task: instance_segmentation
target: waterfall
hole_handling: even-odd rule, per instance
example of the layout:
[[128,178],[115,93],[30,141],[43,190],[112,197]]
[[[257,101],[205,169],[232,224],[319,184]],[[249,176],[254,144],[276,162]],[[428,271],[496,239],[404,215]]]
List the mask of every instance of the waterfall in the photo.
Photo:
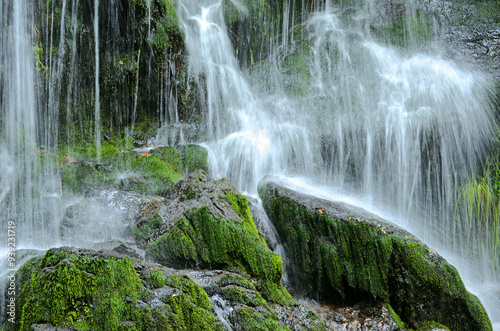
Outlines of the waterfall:
[[94,133],[96,141],[96,148],[98,157],[98,161],[100,158],[101,132],[101,123],[100,116],[101,118],[100,103],[100,96],[99,73],[99,0],[94,0],[94,35],[95,57],[95,104]]
[[[54,148],[56,124],[54,124],[55,115],[52,108],[45,109],[39,102],[39,84],[36,73],[36,60],[33,56],[33,45],[37,46],[38,31],[33,22],[33,7],[25,1],[20,1],[14,6],[3,4],[1,9],[6,13],[12,11],[12,16],[8,18],[2,17],[2,26],[7,26],[2,31],[1,65],[3,69],[2,76],[2,92],[0,121],[1,125],[0,150],[2,157],[0,172],[2,187],[0,205],[0,219],[3,223],[14,220],[16,224],[16,234],[23,234],[16,238],[16,247],[43,246],[57,238],[55,219],[59,213],[59,193],[60,189],[58,176],[55,166],[58,162],[46,154]],[[51,90],[56,87],[52,84],[57,82],[57,71],[51,78]],[[3,244],[7,243],[5,231],[1,236]]]
[[189,54],[189,72],[206,91],[206,109],[209,155],[212,167],[212,171],[215,176],[225,176],[242,191],[255,192],[258,181],[265,174],[279,171],[287,165],[306,171],[312,171],[310,138],[306,128],[298,124],[301,120],[294,116],[288,100],[280,96],[276,99],[266,99],[256,94],[249,82],[238,66],[223,20],[222,9],[223,1],[208,1],[202,2],[180,1],[179,13],[186,33],[186,44]]
[[[135,120],[157,117],[174,128],[166,134],[168,143],[189,142],[197,128],[206,136],[211,175],[228,178],[241,192],[255,196],[257,184],[265,174],[278,174],[300,189],[332,199],[340,199],[379,213],[416,234],[458,268],[469,290],[480,296],[496,328],[500,329],[500,274],[493,262],[499,256],[456,216],[459,189],[482,168],[496,139],[491,99],[492,93],[488,77],[457,59],[450,59],[432,35],[438,26],[429,27],[413,0],[404,3],[360,1],[341,2],[310,0],[268,1],[281,11],[276,19],[267,18],[272,9],[262,7],[261,25],[237,40],[225,22],[224,9],[232,5],[242,21],[257,13],[249,0],[175,0],[188,56],[188,77],[183,77],[182,46],[166,46],[165,35],[177,33],[158,20],[157,2],[146,0],[145,8],[136,2],[64,0],[50,1],[19,0],[0,3],[0,225],[15,220],[16,248],[45,248],[58,244],[62,205],[57,153],[60,144],[71,146],[92,141],[99,151],[102,132],[132,128]],[[0,233],[0,258],[5,260],[8,232]],[[196,89],[180,91],[179,81],[195,81]],[[134,20],[147,22],[147,29],[132,31]],[[201,113],[205,127],[187,122]],[[179,99],[183,97],[197,99],[190,104]],[[388,14],[398,18],[387,24]]]
[[[287,25],[295,20],[288,4],[284,6],[284,32],[269,48],[273,51],[263,63],[251,65],[244,70],[239,65],[224,22],[223,1],[212,0],[196,1],[180,0],[178,8],[181,23],[186,33],[186,45],[189,56],[189,73],[203,90],[206,104],[209,158],[212,175],[227,178],[242,191],[254,195],[259,178],[270,172],[290,177],[300,177],[312,187],[326,186],[326,190],[338,192],[361,202],[362,208],[382,210],[391,220],[412,231],[457,266],[470,290],[481,297],[494,323],[499,323],[500,308],[498,271],[490,263],[497,258],[479,242],[470,242],[460,229],[462,225],[454,219],[458,188],[481,169],[495,138],[491,84],[483,74],[442,56],[438,45],[433,44],[424,51],[417,48],[419,41],[431,35],[426,29],[419,36],[408,33],[403,50],[385,45],[384,40],[373,35],[369,28],[377,22],[377,12],[370,1],[347,19],[340,15],[342,10],[327,2],[310,13],[303,24],[291,27],[302,29],[302,36],[292,37]],[[242,7],[238,1],[232,1],[238,9]],[[249,15],[245,10],[240,9],[240,15]]]
[[[57,161],[48,154],[55,147],[57,125],[53,107],[44,107],[39,101],[40,84],[35,70],[43,71],[44,64],[40,60],[39,30],[33,22],[34,6],[28,1],[16,1],[15,5],[10,2],[3,2],[0,6],[0,21],[2,28],[0,34],[0,114],[0,222],[3,229],[0,235],[0,251],[1,265],[9,257],[15,258],[8,267],[15,270],[23,263],[22,256],[18,256],[8,248],[18,250],[25,248],[46,247],[58,239],[57,223],[60,213],[60,184],[57,170]],[[58,72],[56,68],[50,78],[49,88],[52,93],[57,87]],[[0,273],[2,285],[6,278],[6,270]],[[5,307],[2,294],[1,311],[3,316]],[[58,53],[64,52],[61,48]]]

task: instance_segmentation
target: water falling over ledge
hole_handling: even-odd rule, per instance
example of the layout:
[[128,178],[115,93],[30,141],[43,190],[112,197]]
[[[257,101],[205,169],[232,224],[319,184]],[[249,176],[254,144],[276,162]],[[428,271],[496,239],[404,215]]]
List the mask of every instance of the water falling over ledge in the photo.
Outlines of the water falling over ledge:
[[[309,187],[327,186],[350,195],[357,201],[361,196],[364,205],[384,211],[387,218],[410,230],[452,262],[459,270],[465,282],[474,293],[482,297],[494,324],[500,308],[497,290],[491,291],[491,284],[499,284],[498,275],[486,261],[497,259],[478,242],[467,242],[456,223],[457,190],[479,171],[486,161],[495,137],[491,84],[482,73],[459,66],[451,60],[432,53],[402,52],[376,41],[362,29],[355,30],[338,16],[339,10],[329,3],[313,13],[303,25],[307,36],[300,42],[282,41],[288,45],[269,47],[275,51],[264,64],[251,67],[245,72],[240,68],[229,40],[223,18],[221,1],[207,1],[200,3],[181,1],[179,7],[181,21],[186,33],[186,45],[190,58],[190,74],[206,92],[208,141],[203,144],[208,148],[212,174],[216,177],[226,177],[241,191],[254,194],[260,178],[269,173],[302,177],[312,183]],[[287,69],[287,61],[304,66],[307,74]],[[470,249],[484,251],[480,262]],[[307,86],[293,86],[306,80]],[[481,272],[470,272],[480,266]]]
[[[216,177],[226,177],[240,190],[253,195],[261,176],[281,173],[291,184],[298,175],[317,193],[334,188],[343,195],[372,208],[383,210],[385,217],[401,223],[458,267],[469,289],[481,297],[498,329],[500,312],[499,275],[489,262],[492,257],[489,248],[463,234],[464,228],[455,218],[457,189],[476,173],[486,161],[491,143],[495,140],[489,82],[482,74],[428,50],[403,50],[386,45],[369,30],[374,2],[368,1],[363,9],[349,8],[354,12],[347,24],[344,10],[326,2],[300,18],[295,8],[314,1],[295,1],[284,8],[283,18],[269,44],[252,54],[251,65],[240,67],[237,45],[231,43],[231,28],[226,25],[222,5],[232,2],[245,18],[252,12],[239,1],[178,1],[180,22],[186,34],[186,45],[190,58],[189,75],[203,91],[200,97],[206,119],[207,140],[202,143],[210,150],[211,173]],[[61,12],[60,29],[45,28],[52,48],[60,45],[57,52],[50,52],[50,63],[34,58],[33,46],[40,47],[33,22],[34,2],[25,0],[13,5],[4,3],[0,6],[2,25],[1,38],[0,63],[6,70],[2,77],[0,113],[0,224],[12,218],[19,219],[20,247],[49,247],[59,242],[58,222],[61,218],[60,184],[56,160],[41,160],[44,151],[57,150],[57,130],[64,130],[69,142],[75,142],[73,127],[58,128],[58,118],[65,117],[68,123],[89,124],[91,138],[101,139],[99,119],[100,110],[106,111],[112,125],[119,126],[145,107],[140,76],[155,73],[142,63],[151,60],[147,48],[127,60],[115,48],[108,54],[101,49],[108,43],[100,42],[112,29],[94,24],[107,18],[97,7],[114,6],[118,1],[89,1],[89,51],[78,42],[79,0],[60,0],[67,8]],[[147,104],[180,133],[168,142],[185,142],[182,129],[196,130],[196,125],[183,122],[178,107],[178,91],[174,86],[181,70],[173,57],[159,71],[162,87],[158,104]],[[103,70],[108,57],[115,59],[117,73],[129,79],[114,101],[101,89],[111,69]],[[40,92],[41,77],[49,82],[51,89],[47,98]],[[148,7],[148,40],[155,32],[150,20],[152,9]],[[93,88],[81,92],[81,81],[88,78]],[[88,72],[80,70],[80,62],[90,63]],[[55,14],[54,1],[43,5]],[[45,64],[52,68],[46,76],[42,76]],[[85,117],[79,113],[84,107],[91,116]],[[262,49],[271,51],[264,62]]]

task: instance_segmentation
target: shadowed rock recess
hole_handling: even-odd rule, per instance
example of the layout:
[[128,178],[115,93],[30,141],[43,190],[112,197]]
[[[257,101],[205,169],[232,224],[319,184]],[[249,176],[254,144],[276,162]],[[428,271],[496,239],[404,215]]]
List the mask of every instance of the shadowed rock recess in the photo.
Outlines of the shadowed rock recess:
[[263,201],[264,208],[275,225],[283,241],[287,244],[295,281],[307,295],[318,297],[322,300],[342,305],[359,303],[368,304],[381,303],[390,304],[403,322],[413,328],[432,320],[445,326],[452,330],[492,330],[492,325],[480,301],[473,295],[467,291],[456,269],[435,252],[409,233],[363,210],[346,204],[328,201],[296,192],[273,182],[272,177],[267,177],[259,184],[259,194]]

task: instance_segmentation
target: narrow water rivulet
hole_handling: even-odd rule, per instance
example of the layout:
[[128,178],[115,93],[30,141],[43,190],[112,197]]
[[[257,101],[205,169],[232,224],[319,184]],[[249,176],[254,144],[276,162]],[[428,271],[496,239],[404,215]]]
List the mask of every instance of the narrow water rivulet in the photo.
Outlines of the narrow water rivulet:
[[[311,13],[303,25],[301,41],[291,41],[284,35],[281,42],[274,41],[270,56],[264,63],[254,64],[244,71],[239,65],[224,22],[223,1],[206,1],[201,2],[180,1],[178,10],[186,35],[186,43],[189,54],[189,73],[205,88],[209,156],[213,176],[227,178],[244,192],[254,193],[259,180],[264,174],[273,173],[303,178],[298,188],[323,197],[347,196],[365,209],[382,211],[385,217],[408,229],[437,250],[457,267],[469,289],[482,299],[498,329],[500,306],[499,277],[495,262],[498,258],[486,243],[468,239],[463,225],[455,219],[457,204],[457,191],[484,163],[495,136],[490,84],[481,73],[464,67],[439,55],[437,46],[431,51],[400,51],[377,42],[364,28],[373,18],[369,8],[358,8],[356,24],[350,25],[337,14],[341,11],[328,2]],[[294,72],[290,73],[287,61],[295,65]]]

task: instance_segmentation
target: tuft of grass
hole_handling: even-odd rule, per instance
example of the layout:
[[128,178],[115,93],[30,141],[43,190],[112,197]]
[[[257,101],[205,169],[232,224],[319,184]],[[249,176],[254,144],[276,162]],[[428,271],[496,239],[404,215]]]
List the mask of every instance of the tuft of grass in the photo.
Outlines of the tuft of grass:
[[468,183],[459,188],[456,209],[457,221],[462,228],[466,230],[468,244],[476,243],[483,247],[487,247],[490,251],[494,260],[494,269],[500,268],[499,248],[500,238],[500,163],[490,163],[482,176],[471,178]]

